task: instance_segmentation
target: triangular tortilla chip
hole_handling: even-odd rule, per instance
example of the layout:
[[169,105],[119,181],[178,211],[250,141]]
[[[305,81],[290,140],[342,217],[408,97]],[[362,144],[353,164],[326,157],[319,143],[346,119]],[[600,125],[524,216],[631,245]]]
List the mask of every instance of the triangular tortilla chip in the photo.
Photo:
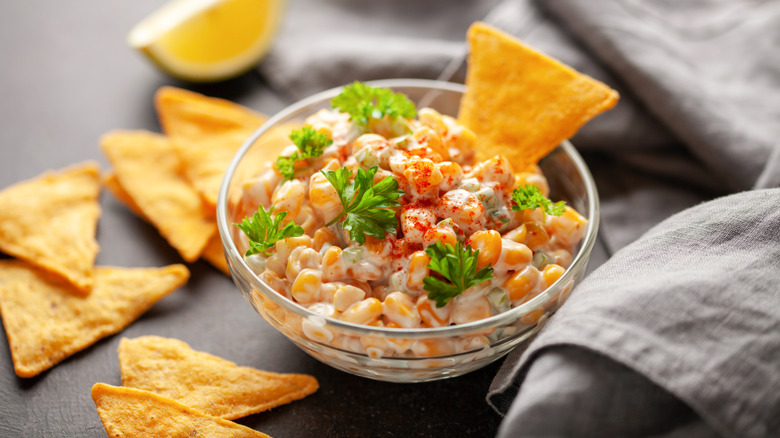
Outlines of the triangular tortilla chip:
[[101,213],[98,199],[100,190],[99,169],[96,163],[89,162],[57,172],[48,172],[34,179],[18,183],[0,191],[0,251],[27,261],[63,277],[75,286],[76,293],[87,294],[92,287],[94,262],[99,249],[96,239],[97,223]]
[[173,265],[161,268],[133,268],[95,267],[94,289],[86,298],[72,294],[66,283],[22,261],[16,260],[1,260],[0,265],[0,311],[8,340],[16,374],[21,377],[32,377],[55,365],[69,356],[91,345],[101,338],[121,331],[160,299],[185,283],[189,277],[189,272],[184,265]]
[[[224,253],[220,236],[216,229],[216,224],[214,228],[214,233],[204,249],[201,256],[215,267],[227,275],[231,276]],[[149,221],[140,208],[121,185],[113,172],[109,172],[104,178],[104,184],[114,196],[128,207],[137,215],[143,219]]]
[[124,204],[135,214],[144,220],[149,221],[148,217],[141,210],[140,206],[138,206],[132,198],[121,185],[116,175],[113,171],[109,171],[103,174],[103,184],[118,200]]
[[297,374],[281,374],[262,371],[248,367],[240,367],[234,363],[206,353],[193,350],[189,345],[179,340],[152,336],[145,336],[133,339],[121,339],[119,349],[119,359],[123,386],[147,390],[172,399],[210,415],[228,419],[234,419],[260,412],[300,399],[318,390],[317,380],[312,376]]
[[216,207],[219,189],[225,172],[236,152],[252,133],[264,123],[267,118],[240,105],[222,99],[207,97],[200,94],[172,87],[163,87],[156,93],[156,107],[163,130],[171,139],[182,160],[185,176],[200,194],[212,209]]
[[170,437],[183,438],[187,437],[232,438],[253,438],[269,436],[244,426],[223,419],[210,416],[175,401],[150,392],[136,389],[117,387],[97,382],[92,388],[91,395],[105,429],[109,437]]
[[119,185],[124,192],[117,197],[127,196],[132,202],[143,214],[158,230],[163,237],[177,250],[185,261],[191,262],[199,258],[209,240],[217,229],[214,221],[203,217],[203,204],[199,195],[180,174],[180,160],[170,141],[162,135],[144,131],[114,131],[102,137],[101,146],[112,165]]
[[221,239],[219,233],[216,233],[211,239],[207,245],[201,257],[206,260],[225,274],[231,276],[224,252]]
[[476,149],[479,159],[486,159],[496,155],[502,155],[508,158],[515,169],[522,169],[536,162],[563,141],[571,137],[587,122],[602,112],[612,108],[617,102],[619,94],[602,83],[524,45],[514,38],[483,23],[474,23],[468,31],[470,50],[465,92],[459,110],[459,120],[478,135]]

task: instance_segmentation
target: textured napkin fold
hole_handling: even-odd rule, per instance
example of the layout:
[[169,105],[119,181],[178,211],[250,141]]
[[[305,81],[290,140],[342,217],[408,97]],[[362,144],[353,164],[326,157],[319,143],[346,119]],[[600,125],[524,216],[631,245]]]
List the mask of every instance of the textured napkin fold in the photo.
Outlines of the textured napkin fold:
[[651,436],[660,434],[682,418],[693,425],[686,406],[675,404],[669,394],[676,396],[702,417],[707,425],[724,436],[743,437],[777,436],[780,431],[780,241],[780,188],[744,192],[714,200],[674,215],[619,252],[584,280],[534,341],[512,361],[508,360],[491,390],[492,400],[502,410],[507,399],[517,395],[502,427],[503,436],[592,436]]
[[[609,250],[620,252],[585,280],[527,349],[517,349],[506,359],[490,390],[489,401],[505,415],[501,436],[779,436],[780,395],[780,251],[779,189],[780,176],[780,3],[756,0],[488,0],[477,2],[440,0],[383,2],[298,0],[299,6],[259,71],[272,87],[293,99],[355,80],[407,77],[435,78],[463,58],[465,32],[471,21],[485,20],[579,70],[610,84],[622,94],[619,106],[590,122],[572,139],[594,173],[602,202],[600,234]],[[463,81],[462,64],[447,80]],[[723,198],[728,192],[755,189]]]

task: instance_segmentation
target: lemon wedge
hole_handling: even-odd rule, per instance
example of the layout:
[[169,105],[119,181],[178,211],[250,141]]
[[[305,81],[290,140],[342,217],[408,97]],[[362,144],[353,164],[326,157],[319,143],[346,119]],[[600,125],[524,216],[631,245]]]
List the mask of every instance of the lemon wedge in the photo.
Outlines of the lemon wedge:
[[259,62],[269,49],[281,19],[285,0],[175,0],[168,3],[135,26],[128,35],[128,44],[145,55],[163,70],[175,77],[189,81],[210,82],[227,79],[243,73]]

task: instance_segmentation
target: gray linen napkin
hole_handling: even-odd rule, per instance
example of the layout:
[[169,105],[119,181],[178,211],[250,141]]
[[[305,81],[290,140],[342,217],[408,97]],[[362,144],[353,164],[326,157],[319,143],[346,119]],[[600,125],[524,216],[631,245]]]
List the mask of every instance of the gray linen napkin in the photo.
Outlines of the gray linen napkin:
[[[517,348],[502,365],[488,399],[505,416],[501,436],[779,436],[780,395],[780,251],[780,190],[756,190],[780,185],[780,3],[768,1],[683,0],[548,0],[385,2],[292,0],[286,27],[260,71],[271,86],[293,99],[354,80],[400,77],[436,78],[463,57],[465,29],[475,20],[485,20],[566,63],[615,87],[622,94],[619,106],[588,124],[572,139],[592,169],[602,200],[602,236],[610,251],[621,251],[588,278],[527,348]],[[755,189],[694,207],[704,201],[747,188]],[[463,81],[463,65],[453,71],[452,80]]]
[[671,217],[619,252],[584,280],[532,344],[514,359],[507,361],[491,392],[494,403],[501,407],[508,397],[518,394],[503,424],[500,436],[653,436],[676,431],[675,426],[697,424],[686,407],[673,400],[670,393],[693,409],[711,429],[725,436],[742,437],[779,436],[780,423],[780,188],[744,192],[705,203]]

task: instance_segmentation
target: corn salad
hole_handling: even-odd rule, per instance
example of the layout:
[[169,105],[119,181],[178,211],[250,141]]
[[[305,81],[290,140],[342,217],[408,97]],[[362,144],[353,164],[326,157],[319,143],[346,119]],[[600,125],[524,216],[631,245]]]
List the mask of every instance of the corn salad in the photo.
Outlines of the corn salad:
[[[269,255],[255,254],[245,257],[249,267],[276,291],[318,315],[362,325],[393,328],[428,328],[462,324],[490,317],[527,301],[554,283],[572,263],[572,256],[586,229],[586,219],[568,205],[560,216],[549,215],[541,208],[513,211],[512,190],[528,184],[536,187],[547,197],[550,186],[538,166],[514,170],[506,158],[499,155],[479,163],[474,159],[475,134],[453,118],[429,108],[421,108],[414,119],[373,119],[363,127],[351,122],[348,114],[323,109],[304,122],[333,141],[320,156],[295,163],[293,179],[284,178],[272,162],[256,177],[244,183],[242,201],[247,212],[261,207],[285,214],[284,223],[291,221],[303,228],[304,235],[278,240]],[[341,215],[342,207],[337,191],[322,172],[344,167],[355,171],[376,166],[375,182],[392,176],[404,194],[399,199],[401,205],[393,208],[398,225],[396,233],[388,233],[383,240],[367,234],[364,244],[356,242],[338,224],[326,225]],[[467,289],[441,306],[429,297],[423,280],[434,275],[425,248],[436,242],[467,245],[477,252],[477,269],[492,267],[492,278]],[[373,357],[400,355],[431,356],[446,354],[475,346],[437,345],[425,341],[394,342],[381,338],[351,339],[361,345],[344,348],[363,351]],[[341,342],[327,331],[310,325],[302,327],[308,337],[323,342]],[[297,149],[292,144],[281,155],[290,157]],[[470,338],[464,342],[487,344],[487,339]]]

